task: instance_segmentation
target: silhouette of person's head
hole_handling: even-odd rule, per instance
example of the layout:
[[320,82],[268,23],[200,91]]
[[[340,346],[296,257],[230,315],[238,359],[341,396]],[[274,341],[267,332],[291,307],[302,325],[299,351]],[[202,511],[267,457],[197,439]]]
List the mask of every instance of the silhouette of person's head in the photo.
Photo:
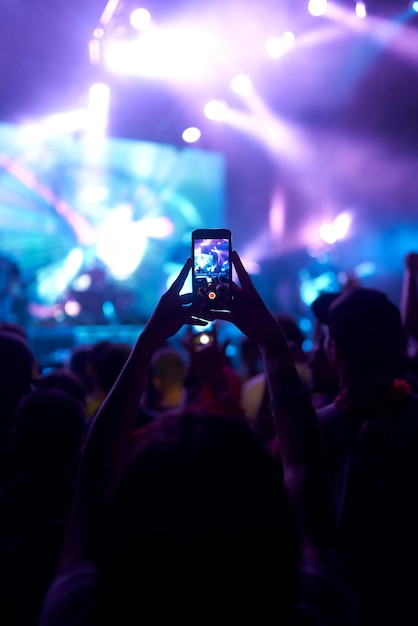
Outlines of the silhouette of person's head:
[[4,419],[8,419],[12,417],[21,398],[29,391],[32,378],[34,358],[25,338],[17,332],[3,329],[0,333],[0,418]]
[[117,485],[111,500],[99,551],[99,593],[102,616],[117,616],[124,623],[136,623],[139,614],[150,612],[155,620],[165,617],[181,616],[183,622],[199,621],[199,616],[241,618],[254,608],[261,618],[264,611],[271,616],[272,606],[290,610],[295,598],[297,547],[293,518],[277,468],[268,454],[240,419],[183,414],[164,418],[138,433],[133,441],[131,458],[126,471]]
[[103,345],[102,349],[96,354],[95,371],[100,388],[106,393],[108,393],[112,387],[124,366],[132,348],[126,344],[112,343],[110,343]]
[[164,346],[157,350],[154,354],[150,364],[149,373],[149,392],[147,402],[147,408],[156,408],[159,406],[179,406],[182,397],[186,365],[184,359],[178,350],[168,346]]
[[319,303],[317,307],[317,313],[319,320],[328,325],[330,334],[344,359],[349,365],[360,373],[382,373],[392,366],[400,355],[403,347],[403,337],[401,317],[398,307],[389,300],[385,293],[375,289],[353,286],[346,289],[340,294],[327,294]]
[[41,476],[53,480],[61,479],[67,477],[72,471],[80,453],[84,434],[85,412],[83,404],[70,393],[58,388],[35,389],[27,395],[20,402],[16,412],[16,430],[18,447],[25,475],[31,478]]

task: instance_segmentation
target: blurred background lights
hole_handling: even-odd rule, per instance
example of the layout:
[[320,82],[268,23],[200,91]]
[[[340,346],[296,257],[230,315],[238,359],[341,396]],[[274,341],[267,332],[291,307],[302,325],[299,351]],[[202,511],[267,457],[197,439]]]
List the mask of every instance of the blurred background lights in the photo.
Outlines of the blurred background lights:
[[66,314],[70,317],[75,317],[79,315],[81,311],[81,306],[77,301],[73,300],[69,300],[65,303],[64,308],[64,310]]
[[88,290],[92,285],[92,279],[91,275],[87,273],[83,273],[74,279],[73,283],[73,287],[75,291],[83,292]]
[[105,83],[96,83],[91,86],[89,91],[88,114],[89,114],[88,129],[90,133],[103,134],[107,128],[110,96],[110,89]]
[[90,87],[89,94],[89,102],[93,104],[102,104],[103,100],[108,99],[110,91],[108,86],[103,83],[95,83]]
[[349,233],[350,228],[352,223],[352,217],[351,213],[347,212],[343,212],[336,217],[332,224],[328,223],[324,223],[320,228],[320,234],[321,238],[325,243],[329,244],[333,244],[337,241],[346,238]]
[[327,8],[327,0],[309,0],[308,5],[308,10],[311,15],[316,17],[320,16],[324,14]]
[[200,342],[203,345],[208,345],[211,341],[211,337],[206,333],[203,332],[199,334]]
[[414,0],[416,1],[412,2],[411,8],[414,9],[412,10],[418,13],[418,0]]
[[361,1],[358,1],[355,8],[356,14],[359,19],[363,19],[367,17],[367,11],[365,3]]
[[282,36],[278,37],[273,37],[269,39],[266,43],[265,47],[267,55],[274,59],[280,58],[284,54],[293,46],[295,39],[294,33],[290,31],[286,31]]
[[333,227],[337,241],[343,239],[348,235],[352,221],[352,215],[348,212],[343,212],[336,217],[333,223]]
[[108,198],[109,194],[109,189],[105,186],[92,186],[84,188],[80,191],[79,196],[80,201],[84,203],[99,203],[104,201]]
[[187,143],[194,143],[200,139],[201,135],[201,131],[196,127],[189,127],[184,130],[182,134],[182,139]]
[[328,223],[324,223],[320,228],[320,234],[321,238],[324,242],[328,244],[332,244],[336,243],[337,239],[334,229],[333,225]]
[[231,82],[231,87],[234,92],[238,94],[244,95],[249,93],[251,89],[252,85],[251,79],[246,75],[242,74],[234,77]]
[[205,37],[189,30],[178,30],[168,31],[154,29],[146,31],[139,39],[129,41],[123,40],[110,42],[106,49],[105,57],[108,68],[115,73],[147,76],[170,80],[191,80],[196,79],[204,75],[209,58],[212,52],[212,43],[207,41]]
[[133,28],[139,31],[145,30],[150,25],[151,21],[151,14],[147,9],[143,8],[138,8],[133,11],[130,16],[130,22]]
[[205,105],[204,109],[204,113],[207,118],[214,121],[220,121],[224,119],[228,110],[228,106],[226,102],[217,100],[211,100]]

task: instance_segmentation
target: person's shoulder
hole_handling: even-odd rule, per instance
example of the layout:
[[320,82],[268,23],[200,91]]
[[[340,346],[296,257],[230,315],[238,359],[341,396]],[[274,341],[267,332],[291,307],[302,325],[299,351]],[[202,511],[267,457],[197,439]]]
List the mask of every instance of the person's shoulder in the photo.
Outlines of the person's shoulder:
[[39,626],[90,626],[91,621],[90,617],[92,612],[94,587],[97,579],[97,566],[90,562],[79,562],[65,568],[58,572],[46,595],[40,617]]

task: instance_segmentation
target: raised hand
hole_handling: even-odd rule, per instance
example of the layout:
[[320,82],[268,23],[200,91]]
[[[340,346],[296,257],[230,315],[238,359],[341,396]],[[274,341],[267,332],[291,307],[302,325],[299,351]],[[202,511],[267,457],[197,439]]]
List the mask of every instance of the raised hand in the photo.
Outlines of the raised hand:
[[265,346],[271,343],[273,338],[279,336],[281,344],[282,332],[277,322],[266,306],[253,284],[251,279],[244,267],[237,251],[232,251],[232,261],[237,273],[240,285],[233,283],[233,298],[230,304],[229,311],[221,311],[213,310],[209,312],[213,319],[221,319],[230,321],[236,325],[244,334],[255,342],[260,346]]
[[193,295],[191,293],[180,295],[180,292],[191,268],[192,262],[189,257],[185,263],[179,274],[168,290],[161,297],[152,315],[146,325],[143,332],[147,335],[152,337],[156,345],[160,344],[170,337],[177,333],[183,325],[187,324],[192,325],[205,325],[205,322],[197,318],[198,309],[196,304],[193,303]]

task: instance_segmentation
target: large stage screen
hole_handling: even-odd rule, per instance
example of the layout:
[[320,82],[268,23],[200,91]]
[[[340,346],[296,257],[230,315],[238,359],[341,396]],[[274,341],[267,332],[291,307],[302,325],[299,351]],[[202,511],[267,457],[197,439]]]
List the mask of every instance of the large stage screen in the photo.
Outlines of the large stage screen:
[[34,127],[0,124],[0,318],[30,324],[140,324],[146,321],[161,295],[190,253],[192,229],[225,226],[225,161],[223,155],[198,149],[116,138],[92,137],[82,133],[46,134]]

